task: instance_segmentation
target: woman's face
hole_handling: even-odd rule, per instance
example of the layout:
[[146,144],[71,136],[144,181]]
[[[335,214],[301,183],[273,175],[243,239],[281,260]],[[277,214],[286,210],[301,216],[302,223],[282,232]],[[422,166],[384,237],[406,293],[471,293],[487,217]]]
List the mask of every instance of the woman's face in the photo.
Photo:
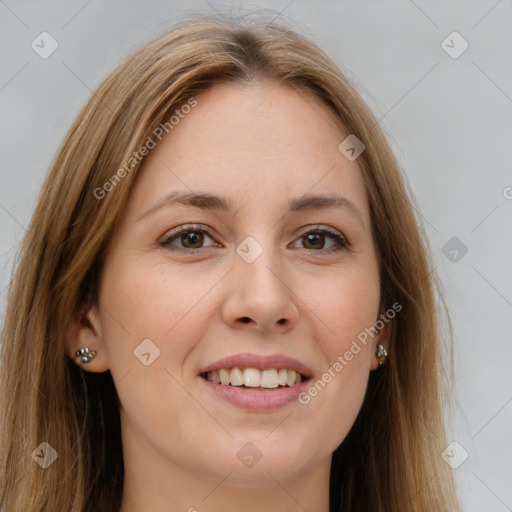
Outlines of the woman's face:
[[[378,366],[375,354],[378,336],[360,344],[357,354],[353,344],[359,334],[373,325],[379,314],[379,277],[366,190],[357,161],[349,161],[337,147],[347,137],[334,124],[331,113],[316,100],[288,86],[272,84],[254,85],[219,85],[195,97],[198,104],[189,110],[147,156],[111,242],[102,277],[99,307],[90,312],[96,329],[95,346],[99,355],[86,368],[111,371],[120,399],[125,463],[191,472],[217,483],[230,473],[230,481],[249,487],[268,482],[270,473],[278,482],[315,471],[328,476],[330,456],[349,431],[361,407],[370,371]],[[313,397],[306,391],[330,369],[330,377]],[[295,385],[292,369],[310,380]],[[330,205],[317,198],[337,198]],[[207,370],[220,370],[208,379]],[[344,356],[352,348],[352,358]]]

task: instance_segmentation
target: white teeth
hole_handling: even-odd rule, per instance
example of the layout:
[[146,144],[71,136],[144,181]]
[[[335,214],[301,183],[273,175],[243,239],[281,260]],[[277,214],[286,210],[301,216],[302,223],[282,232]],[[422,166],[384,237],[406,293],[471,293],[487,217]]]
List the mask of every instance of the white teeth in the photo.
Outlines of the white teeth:
[[276,369],[269,369],[261,371],[261,387],[266,388],[277,388],[279,384],[278,379],[278,374]]
[[243,372],[245,386],[250,387],[260,387],[261,375],[259,370],[252,368],[246,368]]
[[302,383],[302,375],[294,370],[288,370],[284,368],[278,369],[266,369],[261,371],[254,368],[249,368],[241,369],[236,367],[231,369],[222,369],[206,373],[206,379],[215,384],[237,386],[242,386],[254,388],[261,388],[274,389],[280,386],[292,386]]
[[220,383],[223,385],[229,385],[230,381],[230,372],[224,369],[222,369],[219,371],[220,379]]
[[234,368],[231,370],[230,377],[231,385],[234,386],[241,386],[244,384],[244,380],[242,371],[238,368]]

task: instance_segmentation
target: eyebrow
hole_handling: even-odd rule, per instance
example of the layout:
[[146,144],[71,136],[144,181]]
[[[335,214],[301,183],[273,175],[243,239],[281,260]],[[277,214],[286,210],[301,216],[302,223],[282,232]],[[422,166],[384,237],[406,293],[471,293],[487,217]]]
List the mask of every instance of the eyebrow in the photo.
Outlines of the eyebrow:
[[[137,220],[141,220],[165,206],[169,206],[173,204],[178,204],[216,211],[221,211],[229,213],[233,211],[234,206],[231,200],[220,196],[208,193],[186,193],[172,192],[158,200],[141,214]],[[324,209],[335,207],[341,207],[352,213],[357,218],[364,228],[364,224],[361,212],[354,203],[344,197],[332,195],[307,195],[291,200],[288,204],[288,211],[295,212]]]

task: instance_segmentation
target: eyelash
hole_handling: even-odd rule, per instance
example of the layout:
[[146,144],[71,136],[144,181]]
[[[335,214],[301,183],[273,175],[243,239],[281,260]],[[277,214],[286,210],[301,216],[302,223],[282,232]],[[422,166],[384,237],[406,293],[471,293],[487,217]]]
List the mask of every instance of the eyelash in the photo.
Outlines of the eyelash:
[[[191,225],[185,225],[173,231],[160,242],[160,245],[170,250],[184,253],[193,254],[208,247],[194,248],[190,249],[173,246],[171,246],[171,243],[183,234],[194,233],[203,233],[208,235],[213,241],[213,237],[207,226],[189,224]],[[327,252],[325,253],[337,252],[348,249],[351,245],[344,235],[334,229],[326,227],[317,226],[313,229],[311,229],[302,233],[297,240],[309,234],[320,234],[327,235],[334,239],[337,246],[332,248],[315,250],[316,249],[304,249],[304,250],[316,252]]]

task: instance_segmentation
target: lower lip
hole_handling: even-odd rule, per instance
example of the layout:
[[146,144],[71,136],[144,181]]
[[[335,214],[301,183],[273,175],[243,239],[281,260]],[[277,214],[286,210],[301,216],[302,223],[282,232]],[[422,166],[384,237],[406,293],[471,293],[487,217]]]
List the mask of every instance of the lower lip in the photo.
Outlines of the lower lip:
[[269,389],[268,391],[254,390],[228,385],[215,384],[201,377],[198,377],[207,387],[219,397],[241,409],[258,410],[270,410],[282,407],[294,401],[298,401],[298,395],[309,387],[310,378],[299,384],[289,387]]

